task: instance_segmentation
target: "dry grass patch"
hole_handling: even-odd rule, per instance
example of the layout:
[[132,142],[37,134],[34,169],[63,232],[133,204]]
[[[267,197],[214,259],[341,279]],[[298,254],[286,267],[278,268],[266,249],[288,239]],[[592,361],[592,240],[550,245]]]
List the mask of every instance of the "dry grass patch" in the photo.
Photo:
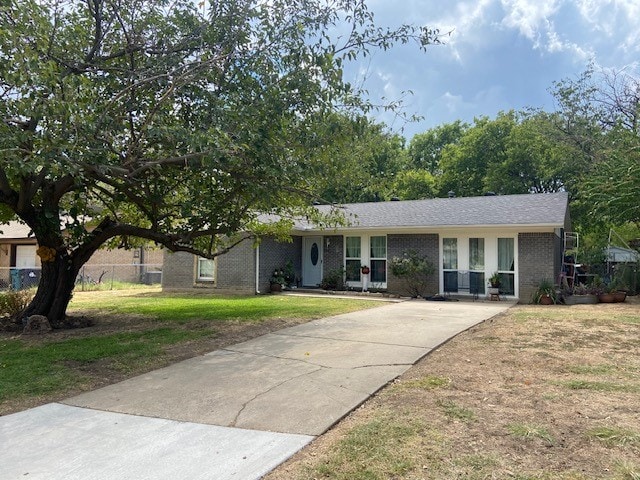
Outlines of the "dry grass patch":
[[[363,478],[423,479],[614,480],[640,480],[640,455],[638,406],[640,401],[640,304],[636,298],[629,298],[627,303],[571,306],[518,306],[458,336],[432,353],[335,427],[267,476],[267,480]],[[335,462],[341,443],[368,425],[369,438],[385,444],[382,462],[398,460],[403,468],[388,471],[370,469],[370,447],[365,436],[343,461]],[[390,431],[379,423],[380,415],[403,428]],[[366,471],[369,476],[357,476]]]

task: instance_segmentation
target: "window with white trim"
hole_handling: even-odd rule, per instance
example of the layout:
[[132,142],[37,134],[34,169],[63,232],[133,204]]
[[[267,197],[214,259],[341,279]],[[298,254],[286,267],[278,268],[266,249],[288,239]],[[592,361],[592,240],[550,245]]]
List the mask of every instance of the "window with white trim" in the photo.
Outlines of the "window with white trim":
[[515,255],[514,238],[498,238],[498,271],[500,278],[500,290],[507,295],[515,295]]
[[201,257],[199,257],[197,263],[197,281],[208,282],[213,282],[215,279],[215,262],[213,259],[209,259]]
[[345,259],[346,281],[352,281],[357,282],[361,281],[361,258],[362,254],[361,243],[361,237],[357,236],[352,237],[346,237],[345,241],[346,245],[345,254]]
[[370,239],[370,279],[372,283],[386,283],[387,253],[387,247],[386,236],[372,236]]

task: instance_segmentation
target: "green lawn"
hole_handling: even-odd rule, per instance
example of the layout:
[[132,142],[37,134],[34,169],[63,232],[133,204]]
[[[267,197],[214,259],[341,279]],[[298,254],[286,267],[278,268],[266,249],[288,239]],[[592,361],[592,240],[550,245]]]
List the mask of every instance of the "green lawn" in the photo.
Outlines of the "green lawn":
[[181,356],[188,356],[188,350],[194,342],[210,339],[224,339],[227,332],[260,324],[292,319],[297,322],[377,306],[381,303],[357,299],[319,298],[296,296],[266,296],[216,297],[200,295],[169,295],[156,292],[92,292],[76,293],[69,309],[70,315],[82,315],[97,319],[95,327],[70,331],[57,331],[43,337],[0,336],[0,414],[18,410],[22,407],[48,401],[59,396],[84,390],[129,376],[163,366],[174,358],[167,353],[169,349],[182,349]]
[[131,293],[124,295],[113,292],[85,292],[74,296],[69,312],[88,309],[121,314],[141,314],[150,316],[159,321],[183,323],[195,320],[203,320],[215,322],[226,321],[260,322],[268,319],[279,318],[298,318],[311,319],[373,307],[380,304],[368,300],[321,297],[287,296],[283,295],[219,296],[214,297],[202,295],[149,293]]

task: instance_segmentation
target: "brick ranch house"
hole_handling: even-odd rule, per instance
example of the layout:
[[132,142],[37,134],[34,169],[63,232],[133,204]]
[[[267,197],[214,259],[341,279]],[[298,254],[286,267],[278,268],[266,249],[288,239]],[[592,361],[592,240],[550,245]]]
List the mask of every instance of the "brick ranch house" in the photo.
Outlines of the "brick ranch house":
[[282,269],[287,262],[292,262],[299,287],[318,288],[324,275],[341,268],[347,272],[345,280],[349,288],[362,289],[364,277],[358,267],[366,264],[371,270],[366,279],[367,288],[401,294],[402,282],[389,273],[388,261],[411,250],[428,257],[437,268],[430,287],[433,293],[448,292],[464,295],[485,295],[488,278],[497,271],[502,279],[501,292],[508,297],[528,302],[540,279],[556,279],[560,271],[563,257],[563,233],[570,230],[568,195],[563,193],[491,196],[345,204],[345,212],[354,219],[351,225],[333,230],[320,230],[304,222],[299,222],[292,232],[293,243],[279,243],[267,237],[256,249],[248,241],[213,261],[187,254],[165,252],[163,282],[163,290],[207,288],[223,293],[269,293],[269,278],[275,269]]
[[571,230],[567,193],[557,193],[426,199],[422,200],[361,203],[344,205],[345,213],[355,218],[351,225],[333,230],[322,230],[300,221],[292,231],[293,243],[279,243],[267,237],[256,248],[249,242],[242,243],[230,252],[212,260],[195,257],[191,254],[164,252],[163,290],[206,288],[223,293],[268,293],[273,272],[291,261],[300,287],[317,288],[326,274],[337,269],[345,269],[348,288],[361,289],[365,278],[360,272],[360,265],[370,266],[370,272],[366,279],[368,288],[402,294],[402,281],[389,273],[388,261],[411,250],[428,257],[438,269],[429,288],[434,293],[450,292],[462,295],[486,295],[487,280],[496,271],[501,277],[501,294],[528,303],[540,279],[557,279],[562,264],[564,232]]

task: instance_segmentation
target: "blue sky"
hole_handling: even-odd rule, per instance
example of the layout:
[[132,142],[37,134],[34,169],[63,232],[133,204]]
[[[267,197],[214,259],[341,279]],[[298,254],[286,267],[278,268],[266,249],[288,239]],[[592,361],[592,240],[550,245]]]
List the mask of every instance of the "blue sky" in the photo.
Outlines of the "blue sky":
[[[471,123],[475,117],[486,115],[493,119],[499,111],[536,107],[551,111],[555,109],[555,101],[549,92],[554,82],[567,78],[577,78],[591,62],[599,68],[640,72],[640,0],[366,0],[378,24],[391,26],[408,23],[439,28],[443,32],[451,31],[451,35],[445,38],[446,45],[430,46],[425,54],[413,46],[400,46],[386,52],[377,52],[370,58],[347,71],[347,79],[356,82],[366,77],[366,87],[374,101],[382,97],[397,99],[403,97],[403,92],[411,90],[414,94],[405,98],[406,110],[424,117],[419,123],[405,125],[402,133],[407,139],[429,128],[460,119]],[[388,114],[379,114],[377,118],[398,131],[404,124]]]

